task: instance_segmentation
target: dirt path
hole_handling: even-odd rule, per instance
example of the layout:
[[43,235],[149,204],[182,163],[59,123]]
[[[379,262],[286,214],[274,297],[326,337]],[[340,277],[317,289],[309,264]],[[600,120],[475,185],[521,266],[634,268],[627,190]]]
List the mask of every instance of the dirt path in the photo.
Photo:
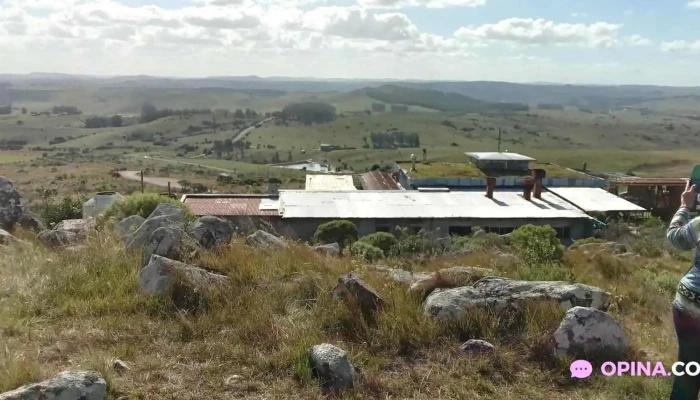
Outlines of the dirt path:
[[[180,189],[183,187],[178,183],[178,179],[174,178],[151,177],[145,176],[143,177],[144,183],[150,184],[163,187],[168,187],[169,182],[172,189]],[[130,180],[141,181],[141,171],[120,171],[121,178],[122,177]]]

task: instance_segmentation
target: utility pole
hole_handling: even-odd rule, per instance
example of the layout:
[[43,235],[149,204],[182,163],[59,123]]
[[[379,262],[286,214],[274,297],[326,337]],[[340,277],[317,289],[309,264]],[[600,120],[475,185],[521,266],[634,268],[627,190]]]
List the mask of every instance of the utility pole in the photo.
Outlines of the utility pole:
[[501,128],[499,128],[498,135],[498,153],[502,152],[501,151],[501,132],[502,132]]
[[141,172],[141,190],[143,194],[144,192],[144,177],[143,170],[139,171]]

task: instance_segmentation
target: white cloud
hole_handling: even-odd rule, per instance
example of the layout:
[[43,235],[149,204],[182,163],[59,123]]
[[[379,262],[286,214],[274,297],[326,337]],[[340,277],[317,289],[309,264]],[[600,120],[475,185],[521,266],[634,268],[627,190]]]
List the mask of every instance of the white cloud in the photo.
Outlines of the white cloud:
[[691,0],[687,2],[687,7],[690,8],[696,9],[700,9],[700,0]]
[[461,7],[478,7],[486,4],[486,0],[357,0],[359,5],[372,8],[392,8],[394,9],[412,7],[422,7],[440,9],[438,8]]
[[575,18],[579,17],[584,18],[588,16],[588,14],[586,13],[581,13],[575,12],[570,15]]
[[668,52],[681,53],[696,53],[700,52],[700,40],[692,42],[681,40],[677,40],[670,42],[662,42],[661,47],[662,51]]
[[510,42],[522,44],[537,44],[541,45],[556,44],[582,44],[597,47],[609,47],[617,42],[617,33],[621,25],[602,22],[597,22],[589,25],[583,24],[558,23],[541,19],[508,18],[493,24],[487,24],[476,27],[462,27],[455,32],[455,36],[466,41],[493,41]]
[[652,44],[652,41],[640,35],[632,35],[630,36],[625,38],[625,42],[630,45],[635,46],[648,46]]
[[300,25],[305,29],[309,29],[344,38],[385,40],[394,41],[415,38],[419,32],[405,14],[395,13],[387,13],[379,14],[359,8],[324,7],[315,9],[303,15]]

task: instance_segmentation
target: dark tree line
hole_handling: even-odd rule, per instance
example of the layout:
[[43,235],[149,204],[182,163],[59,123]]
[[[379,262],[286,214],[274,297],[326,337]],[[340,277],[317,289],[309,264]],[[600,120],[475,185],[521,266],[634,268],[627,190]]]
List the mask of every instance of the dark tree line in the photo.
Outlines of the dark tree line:
[[288,105],[281,111],[280,115],[283,119],[290,120],[296,120],[305,124],[310,125],[314,123],[325,123],[333,121],[336,117],[336,109],[332,104],[317,102],[306,102],[304,103],[296,103]]
[[121,115],[115,115],[111,117],[104,117],[96,116],[90,117],[85,120],[85,128],[95,128],[118,127],[123,127],[123,120]]
[[140,123],[146,123],[170,116],[188,116],[198,114],[211,114],[211,109],[173,109],[167,108],[159,110],[154,104],[145,104],[142,108],[141,112]]
[[236,141],[235,142],[231,139],[227,139],[223,141],[214,141],[212,146],[212,150],[217,156],[219,159],[224,154],[231,156],[234,151],[239,152],[243,157],[245,154],[245,149],[250,149],[250,142]]
[[370,133],[370,139],[372,143],[372,147],[376,149],[384,149],[398,147],[411,148],[420,147],[420,139],[418,133],[408,133],[400,131],[393,131],[395,132],[379,133]]
[[52,109],[52,113],[55,114],[63,114],[65,113],[71,115],[77,115],[82,114],[82,111],[76,107],[74,106],[70,106],[63,105],[59,106],[54,106]]
[[7,105],[9,106],[0,107],[0,115],[8,115],[12,113],[12,107],[11,105]]

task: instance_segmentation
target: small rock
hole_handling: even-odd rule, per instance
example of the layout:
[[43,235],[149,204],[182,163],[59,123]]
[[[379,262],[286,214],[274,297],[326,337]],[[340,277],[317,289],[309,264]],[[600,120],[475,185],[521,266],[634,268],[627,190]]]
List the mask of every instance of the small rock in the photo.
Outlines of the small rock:
[[315,376],[321,380],[322,388],[340,391],[354,387],[356,376],[356,372],[354,367],[350,362],[345,351],[331,344],[322,344],[311,347],[308,352],[311,369]]
[[321,245],[314,247],[314,251],[327,255],[332,256],[338,256],[340,253],[340,247],[338,243],[330,243],[332,244]]
[[49,247],[60,247],[80,244],[84,239],[81,235],[68,231],[47,230],[40,232],[37,236],[37,240],[41,242],[45,245]]
[[180,282],[186,283],[193,291],[197,291],[202,288],[205,288],[213,284],[225,282],[228,278],[224,276],[212,273],[197,267],[166,258],[158,255],[152,255],[149,264],[140,270],[139,277],[139,285],[143,293],[151,295],[164,295],[169,293],[173,288],[175,283]]
[[474,339],[471,339],[461,345],[460,348],[463,352],[474,354],[491,354],[495,352],[495,346],[492,344],[486,341]]
[[230,243],[234,233],[235,229],[232,223],[227,220],[212,216],[205,216],[200,218],[193,224],[192,231],[192,237],[203,247],[210,250]]
[[428,293],[437,288],[451,288],[455,287],[466,286],[484,277],[495,275],[494,270],[475,267],[468,267],[458,266],[456,267],[442,269],[429,275],[424,278],[419,280],[412,285],[409,290],[412,292],[419,292]]
[[122,374],[123,374],[129,371],[130,369],[126,363],[121,360],[117,359],[115,359],[112,363],[112,367],[117,373]]
[[584,307],[575,307],[568,310],[557,330],[553,333],[556,344],[556,352],[577,356],[600,354],[612,352],[621,355],[626,354],[629,349],[629,341],[626,332],[614,318],[605,312],[594,308]]
[[406,286],[410,286],[421,280],[425,279],[429,277],[429,275],[424,273],[391,268],[385,266],[377,265],[368,266],[368,268],[374,271],[378,272],[387,276],[394,281],[398,283]]
[[0,400],[103,400],[106,396],[107,386],[105,380],[97,373],[93,371],[80,371],[78,372],[63,372],[43,382],[26,385],[12,391],[0,394]]
[[242,376],[238,375],[234,375],[227,377],[225,380],[225,384],[228,386],[235,385],[235,384],[240,382],[243,379]]
[[246,243],[249,245],[262,246],[266,246],[285,247],[286,245],[282,239],[262,230],[259,230],[246,238]]
[[127,237],[133,234],[133,233],[147,220],[139,215],[134,215],[124,219],[118,223],[115,227],[115,232],[119,238],[123,238]]
[[382,298],[373,289],[354,273],[350,273],[340,277],[337,284],[334,288],[332,293],[334,298],[347,300],[358,305],[365,316],[370,317],[379,309],[383,306],[384,302]]

